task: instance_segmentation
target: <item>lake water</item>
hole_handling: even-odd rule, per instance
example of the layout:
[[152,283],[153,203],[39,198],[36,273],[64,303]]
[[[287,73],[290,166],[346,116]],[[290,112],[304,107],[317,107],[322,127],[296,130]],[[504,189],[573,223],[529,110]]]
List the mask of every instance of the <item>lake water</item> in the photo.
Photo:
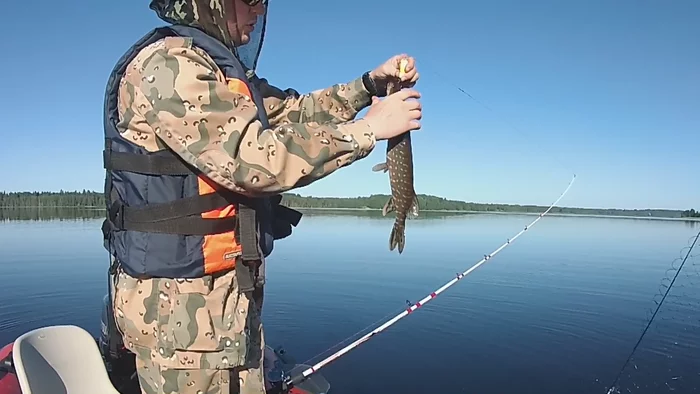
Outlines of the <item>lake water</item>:
[[[546,217],[513,244],[428,304],[320,371],[332,384],[331,394],[370,393],[605,393],[646,325],[664,277],[672,278],[671,262],[680,255],[700,226],[690,222],[591,218]],[[272,345],[283,344],[300,362],[312,357],[383,318],[389,319],[404,308],[407,300],[415,302],[467,269],[533,220],[534,216],[502,215],[439,216],[409,221],[404,255],[387,251],[391,220],[369,215],[307,215],[293,237],[278,243],[269,262],[264,314],[267,340]],[[0,221],[0,344],[7,343],[26,330],[50,324],[77,324],[98,335],[102,296],[106,289],[107,256],[101,245],[100,220]],[[620,382],[623,393],[689,393],[700,388],[700,257],[690,258]]]

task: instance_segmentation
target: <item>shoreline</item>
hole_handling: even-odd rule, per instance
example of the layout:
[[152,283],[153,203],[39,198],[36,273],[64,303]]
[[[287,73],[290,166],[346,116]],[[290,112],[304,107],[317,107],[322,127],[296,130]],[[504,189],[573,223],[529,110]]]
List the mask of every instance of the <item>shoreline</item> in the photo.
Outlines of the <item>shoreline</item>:
[[[656,220],[675,221],[700,222],[700,217],[675,217],[653,216],[615,215],[576,213],[549,213],[545,216],[560,217],[602,218],[617,219]],[[514,215],[537,216],[541,214],[548,207],[542,207],[542,212],[495,211],[450,210],[434,210],[424,209],[420,212],[455,214],[477,214]],[[0,206],[0,210],[5,209],[34,209],[41,210],[72,209],[88,211],[104,211],[104,207],[86,206],[82,207],[78,206],[18,206],[14,207]],[[381,212],[381,209],[369,208],[334,208],[312,207],[300,207],[290,206],[290,208],[309,211],[321,211],[368,212]]]

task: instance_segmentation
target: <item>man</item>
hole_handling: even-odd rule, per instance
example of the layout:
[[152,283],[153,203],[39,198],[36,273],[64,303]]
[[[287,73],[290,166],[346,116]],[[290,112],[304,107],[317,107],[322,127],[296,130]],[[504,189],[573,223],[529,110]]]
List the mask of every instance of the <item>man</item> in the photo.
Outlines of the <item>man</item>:
[[[268,2],[255,0],[151,0],[151,8],[170,25],[150,32],[123,55],[109,78],[105,100],[105,187],[108,215],[103,226],[105,245],[112,257],[114,317],[126,347],[135,353],[139,382],[143,393],[265,393],[262,367],[264,340],[260,321],[264,259],[271,252],[273,240],[286,237],[299,219],[298,212],[279,206],[280,193],[309,184],[367,156],[377,142],[420,127],[421,110],[418,93],[410,88],[379,101],[375,96],[384,96],[387,79],[398,75],[399,55],[355,80],[302,96],[290,89],[282,92],[254,74],[264,32]],[[411,87],[419,77],[410,57],[404,83]],[[354,120],[358,112],[368,105],[372,105],[364,119]]]

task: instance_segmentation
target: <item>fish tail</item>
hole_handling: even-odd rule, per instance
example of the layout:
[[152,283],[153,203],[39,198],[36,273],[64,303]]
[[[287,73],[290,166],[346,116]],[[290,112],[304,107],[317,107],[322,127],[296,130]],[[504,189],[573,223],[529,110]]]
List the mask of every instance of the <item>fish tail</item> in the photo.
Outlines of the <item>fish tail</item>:
[[389,247],[392,252],[397,246],[399,254],[402,254],[405,244],[405,226],[403,225],[397,220],[394,225],[390,234],[389,243]]

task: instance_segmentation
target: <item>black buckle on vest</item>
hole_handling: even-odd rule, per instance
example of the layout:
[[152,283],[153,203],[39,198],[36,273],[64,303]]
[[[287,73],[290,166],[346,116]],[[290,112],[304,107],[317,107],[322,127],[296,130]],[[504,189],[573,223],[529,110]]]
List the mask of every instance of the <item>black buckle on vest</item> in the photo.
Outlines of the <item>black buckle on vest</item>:
[[124,217],[125,207],[120,201],[115,201],[110,207],[108,211],[108,217],[111,224],[117,229],[121,230],[126,229]]

